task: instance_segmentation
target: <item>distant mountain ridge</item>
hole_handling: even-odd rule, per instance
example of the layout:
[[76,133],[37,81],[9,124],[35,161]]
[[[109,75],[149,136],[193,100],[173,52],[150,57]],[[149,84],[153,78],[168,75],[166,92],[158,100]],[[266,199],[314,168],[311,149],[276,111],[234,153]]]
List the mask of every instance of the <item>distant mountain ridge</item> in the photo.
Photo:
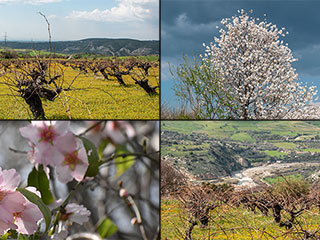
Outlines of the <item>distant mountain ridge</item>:
[[[136,56],[155,55],[159,55],[159,40],[148,40],[144,41],[131,39],[120,39],[98,38],[90,38],[86,39],[71,41],[53,41],[52,44],[53,52],[57,53],[72,54],[86,53],[95,54],[99,54],[107,56]],[[6,46],[13,49],[25,49],[42,50],[47,51],[50,49],[48,41],[39,42],[39,41],[32,42],[14,41],[6,41]],[[2,40],[0,43],[2,48],[4,46],[4,42]]]

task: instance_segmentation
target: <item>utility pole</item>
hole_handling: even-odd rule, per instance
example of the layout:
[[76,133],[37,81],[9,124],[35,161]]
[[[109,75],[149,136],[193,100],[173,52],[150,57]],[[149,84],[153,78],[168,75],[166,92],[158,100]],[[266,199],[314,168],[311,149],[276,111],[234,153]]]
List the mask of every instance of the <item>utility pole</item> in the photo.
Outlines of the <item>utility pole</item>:
[[4,42],[4,47],[6,50],[7,40],[7,33],[5,31]]

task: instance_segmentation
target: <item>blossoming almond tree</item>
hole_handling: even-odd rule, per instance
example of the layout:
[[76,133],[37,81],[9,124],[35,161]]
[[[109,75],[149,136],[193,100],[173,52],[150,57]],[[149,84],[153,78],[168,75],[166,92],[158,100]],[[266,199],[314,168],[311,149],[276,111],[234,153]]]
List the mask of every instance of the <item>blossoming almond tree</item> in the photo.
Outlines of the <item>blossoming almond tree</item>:
[[[135,163],[139,165],[140,158],[142,163],[138,171],[150,171],[152,162],[158,162],[148,152],[146,142],[138,145],[139,133],[129,122],[119,121],[105,121],[76,123],[84,126],[76,131],[72,129],[69,122],[63,122],[37,121],[19,129],[20,134],[28,141],[30,147],[27,153],[30,161],[34,166],[28,176],[27,187],[20,187],[20,177],[15,169],[4,170],[0,169],[0,239],[7,239],[13,238],[26,239],[65,239],[71,234],[76,232],[69,227],[75,223],[79,225],[88,224],[103,238],[116,234],[116,238],[125,239],[128,233],[121,235],[121,230],[117,228],[117,217],[110,218],[111,214],[103,215],[104,211],[98,215],[94,211],[98,208],[92,199],[88,198],[87,189],[97,190],[95,194],[106,191],[106,187],[110,190],[110,194],[116,195],[115,203],[119,208],[119,201],[126,210],[129,218],[120,220],[122,226],[126,221],[128,226],[132,225],[132,219],[137,219],[132,226],[139,225],[134,234],[140,239],[156,238],[159,231],[151,231],[148,223],[142,219],[143,215],[132,191],[125,189],[128,183],[121,178],[128,171],[132,171]],[[64,184],[69,188],[69,193],[61,198],[60,190],[57,186],[57,182]],[[102,204],[107,203],[111,206],[112,196],[103,194]],[[97,222],[91,219],[92,214],[101,219]],[[102,170],[113,166],[111,173]],[[125,190],[126,196],[119,194]],[[129,239],[135,239],[135,236],[129,236]],[[81,205],[78,198],[83,199]],[[94,138],[94,144],[89,138]],[[113,206],[111,212],[116,212]],[[151,172],[152,176],[158,172]],[[99,210],[103,209],[100,203]],[[20,150],[12,150],[20,153]]]
[[[209,67],[212,77],[208,77],[210,84],[202,84],[203,88],[201,94],[206,96],[214,90],[213,102],[218,102],[217,107],[224,110],[220,111],[215,110],[214,118],[249,119],[297,119],[318,118],[320,110],[312,104],[316,93],[315,87],[307,87],[298,81],[298,75],[291,64],[295,61],[289,47],[280,40],[281,35],[283,38],[287,33],[284,28],[279,29],[274,25],[265,21],[261,21],[252,17],[245,11],[241,9],[240,16],[233,16],[232,19],[227,18],[220,21],[223,26],[220,30],[220,37],[215,37],[213,42],[208,46],[204,45],[206,49],[204,56],[200,56],[202,62],[204,67],[203,71],[207,72]],[[200,86],[202,79],[198,78],[196,81]],[[220,99],[224,99],[223,103]]]

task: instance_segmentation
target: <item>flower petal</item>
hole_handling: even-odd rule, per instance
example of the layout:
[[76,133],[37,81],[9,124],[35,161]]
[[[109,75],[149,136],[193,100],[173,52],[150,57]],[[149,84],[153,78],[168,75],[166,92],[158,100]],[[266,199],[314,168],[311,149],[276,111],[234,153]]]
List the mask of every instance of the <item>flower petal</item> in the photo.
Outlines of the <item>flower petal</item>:
[[73,178],[71,174],[70,170],[68,166],[58,166],[60,167],[56,167],[56,172],[58,176],[58,180],[63,183],[66,183],[72,181]]

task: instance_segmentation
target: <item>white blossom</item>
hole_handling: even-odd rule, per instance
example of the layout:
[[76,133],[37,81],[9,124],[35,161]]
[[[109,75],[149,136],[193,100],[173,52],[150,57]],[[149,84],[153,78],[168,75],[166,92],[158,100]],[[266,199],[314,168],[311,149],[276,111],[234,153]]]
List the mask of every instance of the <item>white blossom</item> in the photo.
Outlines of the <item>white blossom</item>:
[[225,27],[220,29],[220,37],[215,37],[214,42],[207,46],[205,45],[205,54],[201,57],[202,61],[208,64],[211,68],[215,76],[212,81],[217,81],[216,84],[220,90],[222,96],[224,91],[230,93],[232,97],[229,105],[226,110],[230,118],[239,119],[302,119],[319,118],[319,108],[311,103],[317,93],[316,88],[304,86],[299,82],[298,75],[291,64],[297,60],[293,56],[291,51],[287,45],[278,37],[287,35],[285,28],[279,29],[274,25],[249,16],[247,12],[240,10],[240,16],[235,16],[230,19],[222,19],[221,24]]

